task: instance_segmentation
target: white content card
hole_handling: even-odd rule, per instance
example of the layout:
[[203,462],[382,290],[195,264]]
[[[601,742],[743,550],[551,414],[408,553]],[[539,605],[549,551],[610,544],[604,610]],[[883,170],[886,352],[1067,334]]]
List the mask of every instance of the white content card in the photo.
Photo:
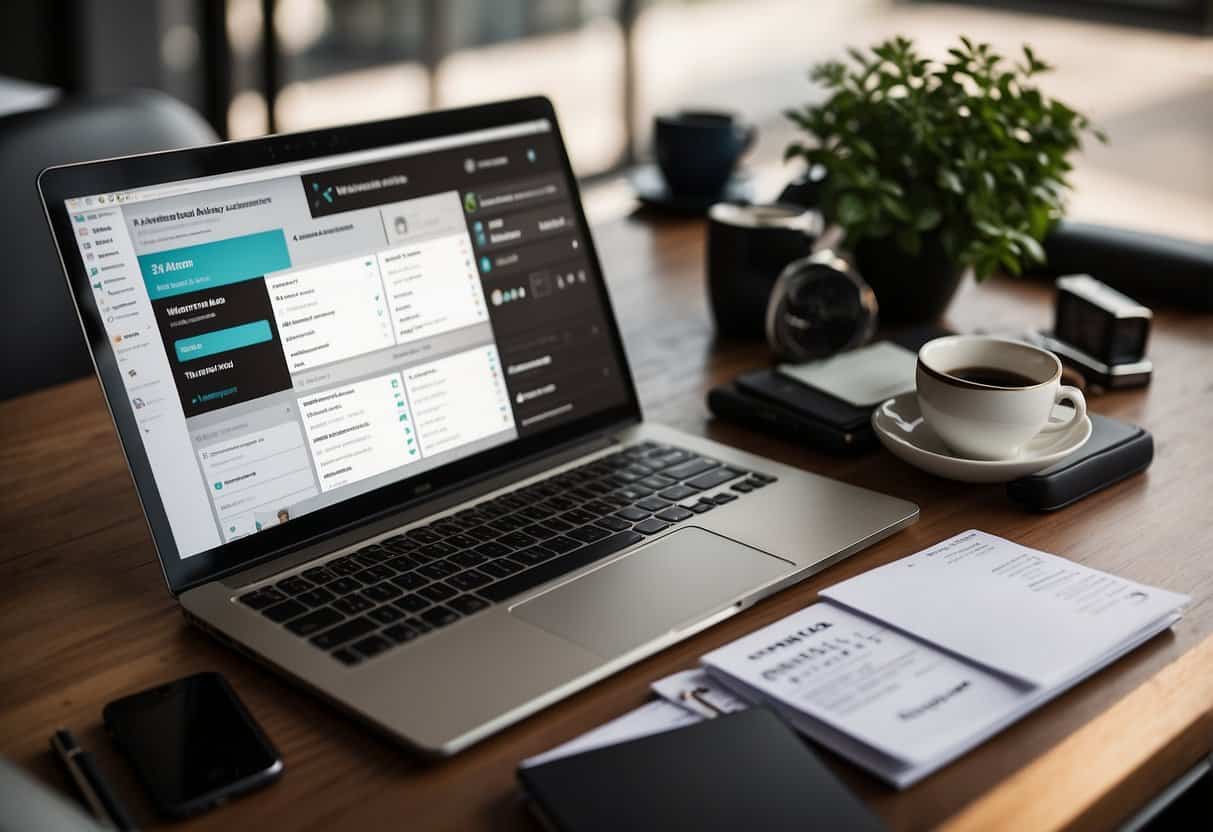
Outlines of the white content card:
[[879,620],[930,643],[1035,686],[1051,688],[1085,675],[1143,636],[1156,633],[1177,620],[1190,597],[1127,580],[972,529],[912,555],[864,573],[821,591],[821,597]]

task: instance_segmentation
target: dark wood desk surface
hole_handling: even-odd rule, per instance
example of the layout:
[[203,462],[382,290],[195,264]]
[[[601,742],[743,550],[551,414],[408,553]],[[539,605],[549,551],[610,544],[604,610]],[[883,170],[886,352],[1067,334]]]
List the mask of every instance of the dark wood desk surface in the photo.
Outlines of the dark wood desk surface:
[[[1046,706],[926,781],[900,794],[839,760],[836,769],[897,828],[924,828],[952,819],[955,827],[1047,828],[1067,825],[1102,826],[1130,811],[1209,750],[1213,728],[1213,641],[1201,644],[1213,630],[1213,330],[1210,319],[1170,311],[1157,314],[1150,348],[1158,372],[1151,388],[1093,398],[1092,410],[1147,426],[1157,439],[1152,469],[1055,515],[1032,515],[1010,503],[999,486],[972,486],[936,480],[879,451],[857,459],[839,459],[712,421],[703,402],[707,388],[768,359],[762,345],[715,342],[702,283],[703,233],[699,223],[629,220],[595,229],[647,417],[921,504],[920,523],[830,570],[533,717],[448,762],[427,765],[185,624],[165,590],[132,486],[95,380],[81,381],[0,404],[0,751],[57,788],[64,788],[46,748],[54,727],[68,725],[95,751],[137,813],[150,821],[149,808],[102,734],[101,707],[116,697],[202,669],[225,673],[285,755],[288,770],[278,785],[190,822],[190,828],[533,828],[514,786],[515,763],[640,705],[653,678],[693,666],[699,654],[811,603],[818,589],[974,526],[1133,579],[1192,594],[1188,615],[1175,628]],[[963,288],[947,319],[958,330],[1046,325],[1052,294],[1041,284],[995,281]]]

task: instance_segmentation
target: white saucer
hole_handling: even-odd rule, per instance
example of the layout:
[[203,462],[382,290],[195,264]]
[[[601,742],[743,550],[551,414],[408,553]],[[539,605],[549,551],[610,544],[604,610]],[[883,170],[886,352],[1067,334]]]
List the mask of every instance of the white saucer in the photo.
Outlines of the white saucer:
[[[882,444],[897,457],[914,466],[943,478],[972,483],[998,483],[1011,481],[1045,469],[1081,447],[1088,441],[1093,430],[1088,416],[1065,430],[1054,433],[1042,433],[1030,441],[1015,458],[995,461],[972,460],[955,456],[929,428],[922,417],[915,392],[907,392],[888,400],[873,411],[872,425]],[[1059,421],[1070,417],[1073,411],[1065,405],[1056,405],[1051,418]]]

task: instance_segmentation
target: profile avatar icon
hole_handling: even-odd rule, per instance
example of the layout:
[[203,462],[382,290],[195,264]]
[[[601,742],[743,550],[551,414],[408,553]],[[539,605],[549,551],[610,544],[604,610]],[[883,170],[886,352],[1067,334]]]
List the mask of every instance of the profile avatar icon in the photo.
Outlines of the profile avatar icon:
[[279,524],[286,523],[290,518],[289,512],[286,508],[282,508],[277,511],[277,520]]
[[464,196],[464,208],[467,213],[473,213],[478,210],[478,198],[474,192],[467,192]]

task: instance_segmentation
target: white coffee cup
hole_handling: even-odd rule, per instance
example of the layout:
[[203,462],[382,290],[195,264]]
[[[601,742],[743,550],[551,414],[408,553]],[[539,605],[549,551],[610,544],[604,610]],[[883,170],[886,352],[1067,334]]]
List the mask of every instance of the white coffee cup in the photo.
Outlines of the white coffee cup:
[[[1062,364],[1053,353],[1025,343],[985,336],[958,335],[934,339],[919,350],[916,372],[917,400],[926,423],[958,456],[980,460],[1013,459],[1032,438],[1042,432],[1061,432],[1087,416],[1084,395],[1074,387],[1061,385]],[[1075,408],[1071,418],[1060,422],[1049,422],[1055,404],[1066,400]]]

